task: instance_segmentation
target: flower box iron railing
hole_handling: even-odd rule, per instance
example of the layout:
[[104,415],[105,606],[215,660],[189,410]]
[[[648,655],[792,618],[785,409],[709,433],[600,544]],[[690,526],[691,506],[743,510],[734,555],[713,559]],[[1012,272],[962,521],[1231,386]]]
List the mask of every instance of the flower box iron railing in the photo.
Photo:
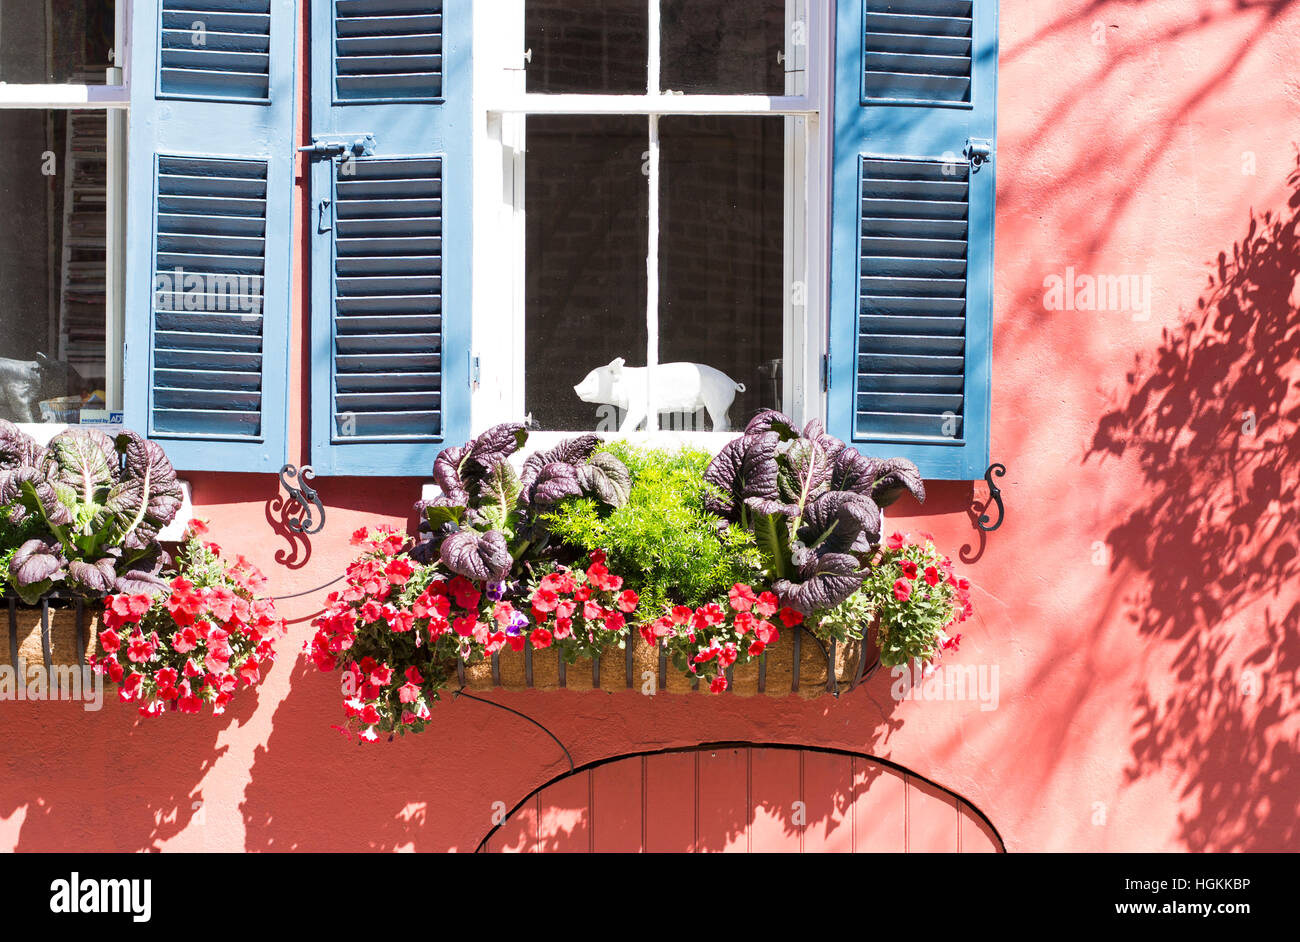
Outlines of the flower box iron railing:
[[22,665],[31,665],[39,660],[48,673],[58,666],[78,666],[86,664],[87,651],[95,651],[97,631],[101,619],[96,606],[90,606],[80,597],[69,597],[55,593],[42,598],[37,605],[26,605],[15,595],[0,595],[7,612],[8,662],[17,670]]
[[[668,647],[662,643],[652,648],[637,634],[631,631],[624,652],[593,656],[569,665],[555,648],[538,649],[526,638],[522,652],[503,650],[492,654],[489,660],[472,666],[462,658],[457,659],[457,679],[460,686],[471,690],[550,690],[603,691],[635,690],[649,695],[662,691],[674,693],[709,692],[709,684],[701,684],[699,676],[688,678],[671,667]],[[760,695],[785,696],[793,693],[809,699],[826,694],[838,697],[869,681],[880,667],[880,653],[866,631],[862,641],[823,641],[801,624],[766,649],[755,662],[726,667],[727,692],[742,696]]]

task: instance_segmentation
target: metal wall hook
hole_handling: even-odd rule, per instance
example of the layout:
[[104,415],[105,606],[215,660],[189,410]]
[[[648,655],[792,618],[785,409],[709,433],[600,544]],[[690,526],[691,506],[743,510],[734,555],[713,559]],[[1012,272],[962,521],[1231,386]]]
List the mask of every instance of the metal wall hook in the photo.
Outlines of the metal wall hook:
[[[300,470],[292,464],[287,464],[279,471],[281,484],[288,494],[290,503],[297,503],[302,509],[301,515],[296,519],[290,518],[285,521],[288,528],[297,533],[309,535],[321,532],[325,523],[325,510],[317,492],[308,484],[316,475],[310,464]],[[298,487],[291,483],[291,479],[296,479]]]
[[[994,475],[1000,478],[1006,474],[1006,466],[1000,463],[993,463],[986,470],[984,477],[988,485],[990,494],[990,503],[996,504],[998,511],[998,518],[995,524],[989,525],[991,519],[988,513],[982,513],[976,524],[979,529],[986,532],[993,532],[1001,526],[1005,518],[1005,510],[1001,492],[993,480]],[[984,507],[987,511],[988,504]]]

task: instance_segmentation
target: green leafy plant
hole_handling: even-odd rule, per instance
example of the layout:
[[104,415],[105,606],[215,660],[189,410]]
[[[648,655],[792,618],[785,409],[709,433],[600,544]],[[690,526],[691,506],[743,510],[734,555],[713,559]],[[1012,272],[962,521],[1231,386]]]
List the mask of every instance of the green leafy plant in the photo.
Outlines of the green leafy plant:
[[[163,554],[157,535],[174,517],[182,504],[182,493],[173,468],[161,447],[129,431],[112,438],[97,430],[70,429],[57,435],[43,449],[10,423],[0,424],[0,515],[7,521],[4,548],[9,558],[4,577],[29,605],[58,587],[85,597],[101,598],[110,593],[146,593],[166,586],[158,576]],[[13,553],[8,540],[26,537]]]
[[972,614],[968,580],[957,577],[948,558],[940,553],[928,535],[912,543],[905,534],[894,533],[890,537],[868,575],[862,590],[879,614],[878,640],[881,664],[889,668],[916,660],[925,663],[934,662],[944,651],[957,649],[961,636],[951,630]]
[[749,531],[723,525],[723,521],[704,507],[710,489],[703,478],[712,456],[698,449],[664,450],[618,442],[605,445],[596,454],[609,453],[631,472],[632,484],[626,504],[611,511],[590,497],[567,498],[543,515],[543,522],[556,538],[588,552],[606,550],[611,570],[624,573],[641,597],[640,611],[650,618],[678,605],[696,606],[725,599],[733,584],[754,582],[762,568],[762,557]]
[[412,556],[422,564],[438,559],[452,572],[478,581],[500,581],[527,576],[531,564],[548,558],[550,535],[538,520],[545,510],[566,499],[584,496],[603,506],[617,507],[626,502],[631,483],[627,469],[609,454],[594,454],[600,441],[594,433],[568,439],[548,451],[535,452],[524,461],[520,472],[516,472],[509,459],[527,443],[528,433],[520,423],[506,423],[494,427],[464,445],[444,449],[436,458],[432,471],[442,493],[435,500],[416,504],[422,520],[419,540]]
[[861,640],[866,634],[875,615],[876,604],[872,595],[865,587],[859,589],[838,605],[822,613],[812,627],[813,633],[824,641],[834,640],[839,643]]
[[706,505],[716,515],[753,534],[765,558],[764,572],[783,603],[809,616],[835,607],[860,589],[873,551],[879,540],[883,509],[907,491],[923,502],[925,494],[918,468],[906,459],[871,460],[827,433],[819,421],[813,420],[800,431],[786,415],[769,409],[752,418],[742,435],[726,445],[708,467],[704,479],[717,489]]

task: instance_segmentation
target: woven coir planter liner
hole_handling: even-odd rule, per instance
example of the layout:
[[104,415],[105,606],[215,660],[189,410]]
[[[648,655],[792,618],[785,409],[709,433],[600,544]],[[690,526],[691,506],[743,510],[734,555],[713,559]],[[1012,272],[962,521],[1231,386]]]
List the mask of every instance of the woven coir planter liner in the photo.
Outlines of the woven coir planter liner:
[[79,666],[86,663],[87,653],[98,656],[99,611],[77,601],[58,599],[43,600],[38,606],[27,606],[12,598],[0,600],[0,625],[4,640],[0,645],[0,664],[12,665],[16,671],[20,660],[25,666],[41,665],[48,669],[58,666]]
[[[709,693],[708,684],[691,679],[675,668],[666,652],[649,647],[638,632],[631,632],[632,651],[612,649],[596,660],[581,658],[574,664],[563,664],[555,647],[534,651],[529,644],[522,653],[506,649],[486,661],[471,665],[458,664],[458,678],[465,687],[474,690],[593,690],[642,692],[647,671],[656,677],[656,690],[672,693]],[[779,641],[769,646],[761,660],[728,669],[729,689],[724,695],[754,696],[761,693],[779,698],[795,692],[806,699],[851,690],[871,671],[879,654],[873,640],[843,644],[822,642],[806,630],[794,629],[783,633]],[[828,671],[828,663],[834,663],[834,676]]]

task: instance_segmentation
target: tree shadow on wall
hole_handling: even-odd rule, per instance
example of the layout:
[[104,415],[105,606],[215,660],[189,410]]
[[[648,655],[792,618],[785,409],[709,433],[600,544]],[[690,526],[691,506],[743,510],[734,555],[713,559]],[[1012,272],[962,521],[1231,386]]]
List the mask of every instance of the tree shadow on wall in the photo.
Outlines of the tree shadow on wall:
[[1100,420],[1089,456],[1136,458],[1146,484],[1135,507],[1108,535],[1113,572],[1126,568],[1142,574],[1138,593],[1125,601],[1140,634],[1176,645],[1172,687],[1147,686],[1138,697],[1129,781],[1171,766],[1179,770],[1183,799],[1196,809],[1179,816],[1183,839],[1191,850],[1273,850],[1300,845],[1300,735],[1295,731],[1296,673],[1300,665],[1300,607],[1296,584],[1300,563],[1300,280],[1300,160],[1288,180],[1291,195],[1285,212],[1252,216],[1244,238],[1220,256],[1195,314],[1176,330],[1166,331],[1155,355],[1138,359],[1127,379],[1126,402]]
[[[22,852],[124,852],[159,851],[164,843],[207,818],[200,783],[229,747],[218,745],[220,734],[232,725],[243,725],[257,709],[257,689],[243,690],[224,715],[185,716],[174,712],[157,718],[139,718],[135,706],[119,703],[115,685],[107,684],[102,711],[85,712],[79,702],[7,703],[0,752],[9,761],[0,763],[0,817],[11,817],[26,807],[15,850]],[[40,750],[31,747],[38,740],[46,743]]]

